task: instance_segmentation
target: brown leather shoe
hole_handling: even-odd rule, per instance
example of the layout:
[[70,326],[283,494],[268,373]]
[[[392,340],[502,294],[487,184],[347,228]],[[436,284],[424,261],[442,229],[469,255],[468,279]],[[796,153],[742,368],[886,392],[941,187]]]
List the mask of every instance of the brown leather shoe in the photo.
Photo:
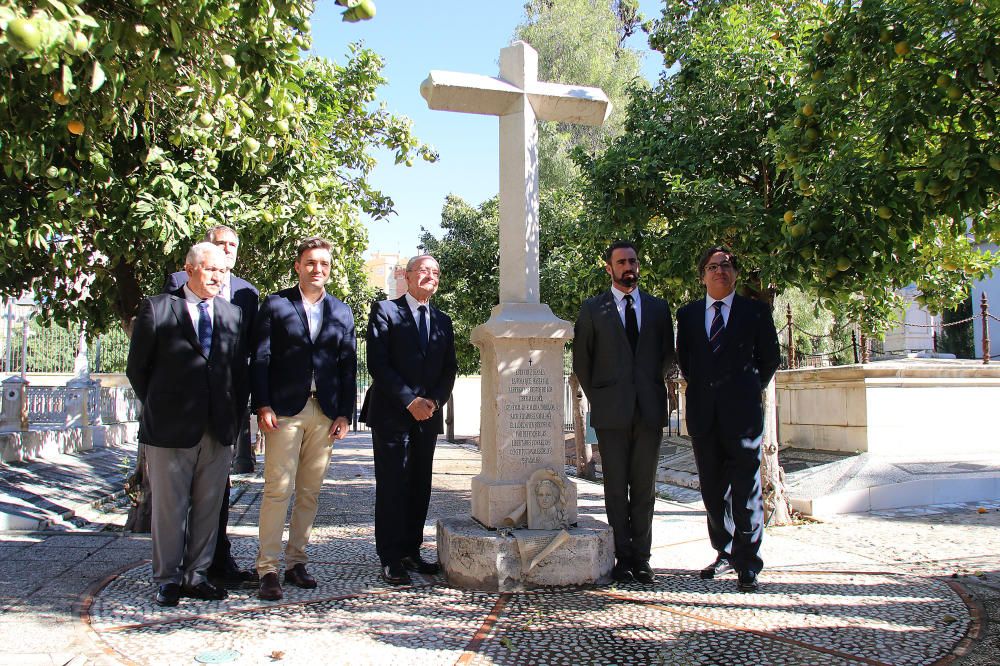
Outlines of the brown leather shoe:
[[290,584],[303,589],[314,589],[318,586],[316,579],[308,573],[304,564],[300,563],[295,565],[291,568],[285,571],[284,580],[285,584]]
[[275,601],[280,600],[283,596],[282,589],[276,572],[270,572],[261,577],[260,587],[258,593],[258,598],[269,601]]

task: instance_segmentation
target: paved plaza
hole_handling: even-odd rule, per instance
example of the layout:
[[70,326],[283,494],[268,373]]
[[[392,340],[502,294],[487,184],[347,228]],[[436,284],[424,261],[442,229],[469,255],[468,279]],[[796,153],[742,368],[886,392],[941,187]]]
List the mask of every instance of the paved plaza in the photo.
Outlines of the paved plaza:
[[[176,609],[154,606],[149,537],[91,530],[102,514],[87,515],[92,524],[42,532],[8,532],[0,535],[0,664],[279,664],[990,664],[1000,664],[1000,641],[996,629],[1000,588],[1000,501],[945,505],[841,517],[834,521],[768,529],[763,552],[766,565],[759,594],[739,594],[733,574],[702,582],[696,572],[713,558],[698,503],[657,502],[653,562],[657,584],[550,589],[523,593],[493,593],[454,589],[440,576],[415,576],[413,585],[394,589],[379,581],[373,534],[374,482],[370,436],[359,432],[338,444],[324,485],[309,566],[320,582],[315,591],[288,587],[281,603],[261,602],[252,589],[236,590],[222,603],[183,599]],[[468,514],[470,478],[479,471],[478,451],[467,445],[441,443],[436,460],[431,517]],[[256,551],[256,526],[262,481],[252,476],[238,483],[231,515],[237,560],[249,567]],[[604,520],[600,485],[578,480],[580,513]],[[434,527],[428,524],[426,546],[433,549]]]

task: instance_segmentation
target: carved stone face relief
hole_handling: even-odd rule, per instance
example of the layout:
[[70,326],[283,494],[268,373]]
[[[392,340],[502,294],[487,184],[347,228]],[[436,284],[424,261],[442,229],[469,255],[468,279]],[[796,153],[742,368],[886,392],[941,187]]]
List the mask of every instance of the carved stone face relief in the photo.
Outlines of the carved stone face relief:
[[546,530],[561,529],[567,526],[565,481],[551,467],[535,471],[530,478],[527,484],[528,528]]

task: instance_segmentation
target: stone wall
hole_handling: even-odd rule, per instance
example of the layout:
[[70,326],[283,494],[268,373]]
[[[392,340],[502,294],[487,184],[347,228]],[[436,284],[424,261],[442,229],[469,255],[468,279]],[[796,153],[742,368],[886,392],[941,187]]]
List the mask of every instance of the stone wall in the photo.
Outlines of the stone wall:
[[976,361],[918,360],[914,359],[816,369],[785,370],[777,373],[779,441],[797,448],[852,452],[868,452],[888,456],[921,454],[942,456],[1000,450],[1000,435],[994,429],[992,415],[1000,401],[1000,365],[984,365]]

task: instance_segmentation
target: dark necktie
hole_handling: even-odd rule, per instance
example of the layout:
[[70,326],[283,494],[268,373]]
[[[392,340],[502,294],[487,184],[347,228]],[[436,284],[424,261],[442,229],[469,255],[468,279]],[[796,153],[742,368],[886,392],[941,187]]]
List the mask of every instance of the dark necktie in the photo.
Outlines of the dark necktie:
[[722,301],[717,301],[712,304],[715,309],[709,332],[709,343],[714,354],[720,354],[722,343],[722,335],[725,325],[722,313],[722,308],[724,304]]
[[427,307],[423,305],[418,307],[419,314],[418,337],[421,351],[426,351],[428,340],[427,311]]
[[633,306],[633,296],[630,294],[624,296],[625,302],[625,327],[628,340],[634,354],[636,350],[639,336],[639,330],[636,313]]
[[206,358],[209,356],[212,342],[212,323],[208,313],[208,305],[207,301],[202,301],[198,303],[199,316],[198,323],[198,334],[199,340],[203,353]]

